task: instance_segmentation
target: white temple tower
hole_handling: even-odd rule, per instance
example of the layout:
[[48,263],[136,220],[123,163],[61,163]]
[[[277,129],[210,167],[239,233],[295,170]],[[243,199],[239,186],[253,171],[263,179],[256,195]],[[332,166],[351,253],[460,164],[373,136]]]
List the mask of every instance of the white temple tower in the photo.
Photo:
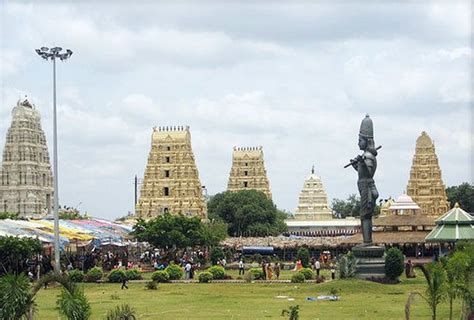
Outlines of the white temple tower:
[[40,218],[51,212],[53,191],[52,173],[45,135],[41,127],[40,116],[34,105],[25,99],[24,101],[18,101],[12,112],[12,121],[7,133],[0,172],[1,181],[0,186],[0,212],[18,213],[20,217],[35,218]]

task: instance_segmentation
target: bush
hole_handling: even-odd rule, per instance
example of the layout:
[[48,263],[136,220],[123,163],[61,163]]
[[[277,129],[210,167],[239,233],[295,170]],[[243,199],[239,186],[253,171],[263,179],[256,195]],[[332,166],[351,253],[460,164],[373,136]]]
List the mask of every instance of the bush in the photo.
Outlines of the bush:
[[298,272],[294,274],[291,278],[291,282],[294,283],[303,283],[305,281],[305,277],[302,272]]
[[170,278],[169,274],[165,271],[160,270],[158,271],[153,272],[152,276],[152,280],[160,283],[164,283],[169,282]]
[[385,273],[386,277],[392,280],[397,280],[399,276],[403,273],[404,267],[404,258],[402,252],[397,248],[390,248],[387,252],[385,258]]
[[219,266],[211,266],[207,271],[211,273],[213,277],[214,280],[223,279],[225,278],[225,270],[223,267]]
[[305,278],[305,280],[310,280],[314,278],[314,272],[309,268],[303,268],[297,272],[302,273]]
[[108,311],[106,316],[106,320],[135,320],[136,318],[135,313],[136,313],[134,309],[127,304],[125,304],[121,306],[118,306],[114,309]]
[[153,281],[148,281],[145,286],[146,289],[151,290],[157,290],[157,282]]
[[206,272],[201,272],[198,277],[199,282],[202,283],[206,283],[210,282],[213,278],[213,274],[211,272],[205,271]]
[[96,282],[102,279],[103,275],[103,273],[102,268],[98,267],[94,267],[87,272],[86,277],[86,281],[89,282]]
[[309,266],[310,261],[310,257],[308,249],[304,247],[302,247],[298,249],[296,258],[298,259],[296,260],[301,260],[302,264],[304,268],[308,268]]
[[249,268],[247,275],[249,275],[251,278],[251,280],[262,280],[264,279],[264,275],[263,271],[259,268],[251,268],[250,270]]
[[319,276],[317,277],[316,278],[316,283],[324,283],[325,281],[325,277],[323,276]]
[[357,264],[355,256],[350,252],[347,254],[342,256],[339,260],[338,265],[339,277],[342,279],[352,278],[355,276],[356,272],[356,268]]
[[182,268],[177,265],[173,264],[170,264],[165,270],[165,272],[167,272],[170,280],[178,280],[182,278],[184,274]]
[[78,269],[74,269],[68,272],[69,278],[72,281],[77,283],[78,282],[83,282],[84,280],[84,272]]
[[129,269],[125,271],[126,276],[128,280],[141,280],[142,278],[142,276],[139,270],[137,269]]
[[107,278],[109,283],[110,282],[115,283],[119,283],[126,279],[126,274],[124,270],[120,269],[114,269],[109,273]]
[[217,264],[217,261],[224,258],[225,256],[223,250],[219,247],[213,247],[211,250],[210,254],[210,258],[213,265]]

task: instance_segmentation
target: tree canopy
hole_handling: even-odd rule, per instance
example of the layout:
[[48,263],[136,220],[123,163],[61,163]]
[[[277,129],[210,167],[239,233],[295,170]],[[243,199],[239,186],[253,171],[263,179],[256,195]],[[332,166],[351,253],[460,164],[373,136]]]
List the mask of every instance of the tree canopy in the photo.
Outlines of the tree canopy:
[[133,235],[140,241],[146,241],[156,247],[166,249],[182,249],[188,247],[201,246],[213,246],[217,244],[226,237],[226,226],[222,223],[204,223],[197,217],[187,217],[183,215],[174,215],[167,213],[149,221],[139,220],[133,228]]
[[474,212],[474,186],[466,182],[456,186],[451,186],[446,189],[447,198],[450,203],[452,208],[457,201],[461,208],[467,212]]
[[[331,206],[337,217],[344,218],[349,216],[354,217],[360,217],[360,197],[354,194],[352,194],[345,200],[334,198],[332,201]],[[380,206],[376,204],[374,212],[374,216],[380,215]]]
[[41,242],[37,239],[30,238],[26,237],[22,238],[10,236],[0,236],[0,274],[5,273],[15,273],[19,272],[23,270],[23,263],[28,259],[32,258],[36,254],[42,253],[42,246]]
[[211,198],[208,204],[208,213],[209,219],[213,219],[227,223],[228,227],[228,234],[231,236],[261,236],[278,235],[287,230],[284,220],[287,216],[284,212],[278,210],[272,200],[267,198],[263,192],[252,190],[242,190],[237,192],[225,192],[217,194]]

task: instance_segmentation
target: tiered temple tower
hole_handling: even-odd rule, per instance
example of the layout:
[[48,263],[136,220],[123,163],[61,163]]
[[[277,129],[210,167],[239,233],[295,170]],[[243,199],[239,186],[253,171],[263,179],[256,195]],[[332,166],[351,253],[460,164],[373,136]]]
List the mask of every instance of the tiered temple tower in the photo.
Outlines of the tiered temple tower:
[[53,191],[52,173],[45,135],[41,127],[40,116],[34,105],[25,99],[24,101],[18,101],[12,112],[12,121],[7,133],[0,173],[1,180],[0,189],[0,212],[18,213],[21,217],[34,218],[40,218],[51,212]]
[[314,165],[310,174],[305,181],[299,197],[299,203],[294,216],[295,220],[329,220],[333,219],[333,215],[328,203],[328,198],[320,178],[314,172]]
[[190,216],[197,216],[203,219],[207,219],[207,211],[205,202],[202,193],[202,189],[191,146],[191,138],[189,127],[177,126],[179,127],[165,127],[153,128],[151,148],[148,159],[140,194],[139,200],[136,206],[136,216],[143,218],[149,218],[158,216],[166,212],[174,214],[182,214]]
[[423,131],[416,141],[416,149],[410,173],[410,177],[407,188],[407,193],[421,208],[422,214],[430,216],[439,216],[447,212],[450,207],[447,198],[444,185],[441,176],[441,171],[438,163],[438,159],[435,152],[435,147],[433,142],[426,132]]
[[233,147],[233,154],[232,167],[230,173],[227,190],[233,192],[242,190],[253,189],[263,192],[269,198],[271,198],[269,183],[264,165],[263,148],[261,147]]

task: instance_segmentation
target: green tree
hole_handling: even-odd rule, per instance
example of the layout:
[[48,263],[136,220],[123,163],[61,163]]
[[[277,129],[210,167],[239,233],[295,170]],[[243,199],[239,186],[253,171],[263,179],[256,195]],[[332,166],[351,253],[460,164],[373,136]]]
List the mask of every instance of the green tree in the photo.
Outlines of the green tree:
[[284,221],[287,215],[277,209],[272,200],[267,198],[263,192],[252,190],[242,190],[237,192],[226,192],[218,194],[212,197],[208,204],[208,213],[210,218],[220,220],[228,224],[228,233],[232,236],[262,236],[277,235],[287,230]]
[[226,237],[225,226],[221,223],[215,223],[205,224],[197,217],[186,217],[182,215],[174,215],[167,213],[149,221],[139,220],[133,229],[133,235],[140,241],[144,241],[148,242],[154,246],[172,251],[183,249],[187,247],[202,246],[215,246]]
[[420,294],[425,301],[427,302],[431,309],[432,315],[432,320],[436,320],[437,314],[437,307],[446,297],[447,292],[446,287],[446,273],[441,263],[431,263],[426,267],[422,265],[416,266],[421,269],[427,283],[427,288],[424,295]]
[[465,298],[469,296],[469,277],[470,259],[468,254],[464,252],[460,251],[456,251],[447,261],[445,267],[447,275],[447,292],[449,300],[449,319],[452,320],[453,316],[453,303],[454,299],[459,298]]
[[30,238],[26,237],[22,238],[10,236],[0,236],[0,274],[7,273],[16,273],[21,272],[23,268],[22,264],[26,259],[30,258],[34,255],[42,252],[42,246],[41,242],[37,239]]
[[[345,200],[334,198],[331,203],[331,207],[334,212],[338,217],[345,218],[349,216],[354,217],[360,217],[360,197],[354,194],[352,194]],[[376,204],[374,211],[374,215],[376,216],[380,214],[380,206]]]
[[8,219],[17,220],[19,219],[19,214],[17,213],[4,212],[0,212],[0,220]]
[[474,212],[474,186],[466,182],[456,186],[451,186],[446,189],[447,198],[450,203],[452,208],[457,201],[461,208],[467,212]]
[[16,275],[12,274],[8,274],[0,277],[0,319],[9,320],[15,320],[24,318],[31,319],[33,314],[35,305],[34,300],[34,296],[31,292],[30,283],[29,279],[23,274]]
[[297,254],[296,256],[297,260],[301,260],[301,262],[304,268],[308,268],[310,263],[310,255],[308,249],[304,247],[302,247],[298,249]]
[[396,248],[390,248],[387,252],[385,258],[385,274],[389,279],[393,280],[397,280],[402,273],[403,273],[404,267],[404,259],[403,254],[400,249]]

